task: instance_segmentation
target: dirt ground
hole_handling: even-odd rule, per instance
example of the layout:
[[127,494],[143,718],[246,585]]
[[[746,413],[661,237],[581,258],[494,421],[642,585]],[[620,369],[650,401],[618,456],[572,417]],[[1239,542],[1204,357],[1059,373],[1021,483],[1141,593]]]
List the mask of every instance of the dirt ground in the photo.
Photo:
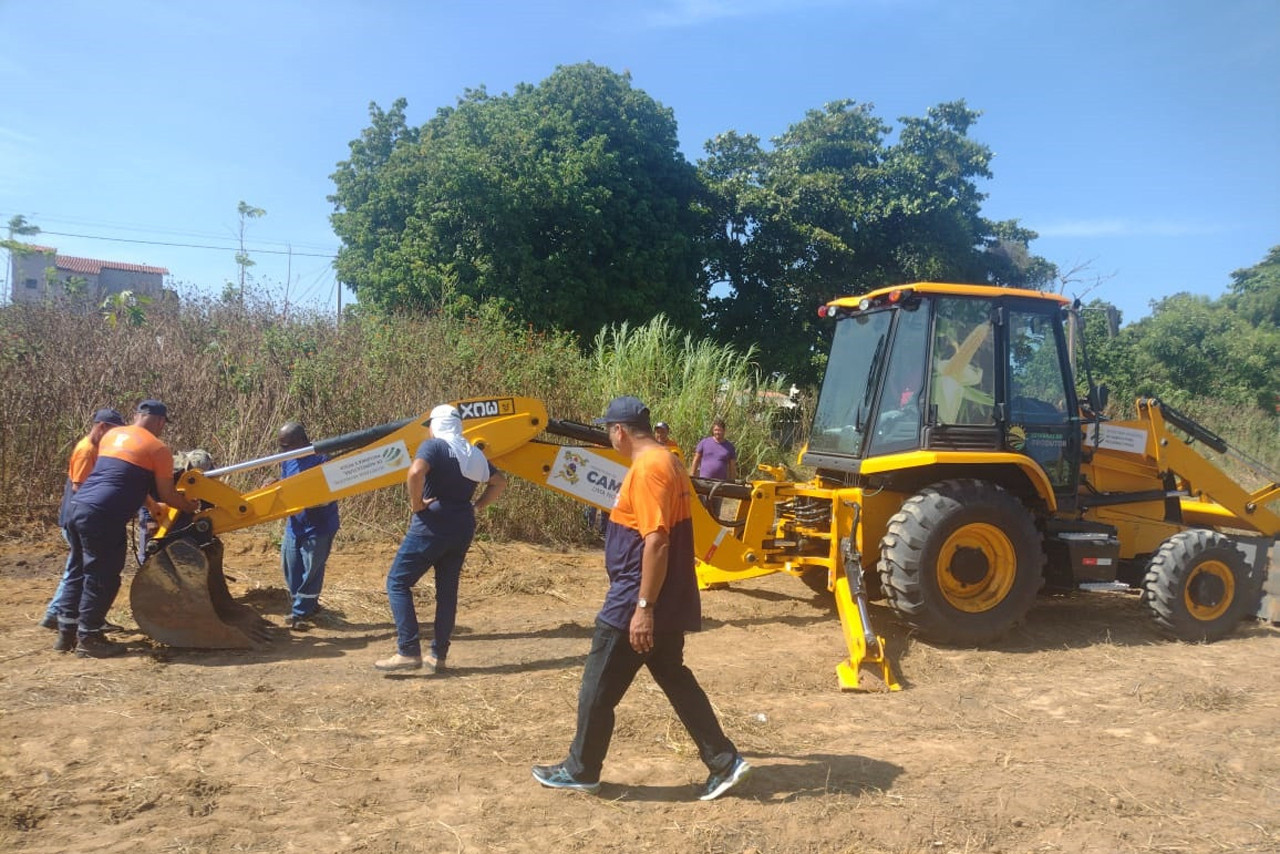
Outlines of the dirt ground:
[[[776,576],[702,594],[706,630],[689,638],[688,657],[732,737],[757,770],[739,789],[710,804],[695,799],[706,772],[664,698],[644,673],[624,701],[599,796],[543,789],[530,778],[530,765],[561,760],[572,736],[577,686],[604,580],[599,551],[562,553],[519,545],[476,544],[464,575],[459,625],[446,675],[383,676],[371,662],[394,649],[383,581],[395,544],[341,547],[331,560],[321,619],[307,634],[278,629],[269,648],[217,653],[159,648],[135,632],[125,657],[94,662],[51,651],[54,633],[36,626],[65,558],[58,540],[0,546],[0,851],[53,852],[861,852],[1280,852],[1280,631],[1251,622],[1226,641],[1206,646],[1166,642],[1153,633],[1132,595],[1099,592],[1040,601],[1025,624],[995,649],[940,649],[908,638],[883,608],[873,608],[905,684],[900,693],[839,693],[833,671],[844,649],[833,606],[792,577]],[[275,555],[266,539],[233,535],[225,559],[233,593],[279,626],[288,610]],[[126,581],[111,619],[131,626]],[[425,582],[419,616],[429,622],[433,595]]]

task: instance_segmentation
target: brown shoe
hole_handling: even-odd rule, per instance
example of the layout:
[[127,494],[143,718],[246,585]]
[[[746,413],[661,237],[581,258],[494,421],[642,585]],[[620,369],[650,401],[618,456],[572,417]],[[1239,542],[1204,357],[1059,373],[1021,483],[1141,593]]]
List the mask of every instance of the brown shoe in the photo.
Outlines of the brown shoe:
[[387,672],[421,669],[424,663],[420,656],[406,656],[398,653],[387,658],[376,661],[373,665],[377,670]]

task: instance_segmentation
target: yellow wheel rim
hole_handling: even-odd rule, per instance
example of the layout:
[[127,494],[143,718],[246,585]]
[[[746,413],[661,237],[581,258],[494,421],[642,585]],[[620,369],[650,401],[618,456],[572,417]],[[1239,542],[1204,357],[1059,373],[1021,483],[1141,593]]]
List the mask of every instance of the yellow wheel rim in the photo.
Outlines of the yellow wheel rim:
[[1189,614],[1198,621],[1211,621],[1225,614],[1234,599],[1235,578],[1230,568],[1224,563],[1211,560],[1203,563],[1193,569],[1183,590],[1184,603]]
[[958,610],[970,613],[981,613],[991,610],[1005,600],[1014,584],[1017,571],[1017,559],[1013,544],[1003,531],[991,524],[975,523],[958,528],[945,542],[940,550],[936,572],[939,589],[947,602]]

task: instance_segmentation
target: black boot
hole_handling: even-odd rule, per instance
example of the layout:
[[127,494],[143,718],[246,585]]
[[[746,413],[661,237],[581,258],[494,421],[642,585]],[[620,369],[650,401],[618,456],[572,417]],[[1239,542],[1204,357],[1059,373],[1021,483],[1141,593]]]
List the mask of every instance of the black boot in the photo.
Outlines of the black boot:
[[59,629],[59,633],[58,640],[55,642],[54,649],[60,652],[70,652],[76,650],[77,646],[77,630],[75,627]]
[[105,658],[117,656],[126,653],[126,645],[107,640],[101,632],[94,632],[78,638],[77,656],[83,658]]

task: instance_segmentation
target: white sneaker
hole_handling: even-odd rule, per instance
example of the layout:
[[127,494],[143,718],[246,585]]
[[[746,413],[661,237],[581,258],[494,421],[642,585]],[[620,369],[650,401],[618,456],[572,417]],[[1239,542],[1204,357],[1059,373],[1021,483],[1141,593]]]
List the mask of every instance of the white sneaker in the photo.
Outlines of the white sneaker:
[[376,661],[373,666],[378,670],[386,672],[421,669],[423,662],[421,656],[406,656],[398,653],[387,658]]

